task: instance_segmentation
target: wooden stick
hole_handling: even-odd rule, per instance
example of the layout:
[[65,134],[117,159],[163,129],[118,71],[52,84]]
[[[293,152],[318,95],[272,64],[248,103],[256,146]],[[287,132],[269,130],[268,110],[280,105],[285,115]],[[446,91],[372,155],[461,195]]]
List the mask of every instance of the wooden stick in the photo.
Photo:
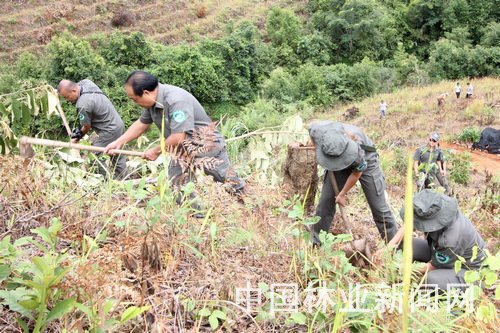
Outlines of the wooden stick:
[[[344,210],[344,207],[340,204],[338,204],[341,214],[342,219],[344,223],[345,228],[348,233],[352,235],[350,224]],[[328,177],[331,183],[334,190],[335,196],[337,197],[339,193],[339,189],[334,175],[334,172],[329,170],[328,173]]]
[[72,133],[72,131],[69,125],[66,116],[65,118],[65,114],[61,106],[59,105],[56,106],[56,107],[59,113],[65,128],[67,132],[69,137],[71,137]]
[[[20,138],[20,145],[27,146],[33,144],[46,146],[53,147],[61,147],[73,149],[75,148],[77,149],[89,151],[99,152],[104,153],[105,148],[101,147],[91,146],[73,143],[45,139],[26,137],[24,136]],[[133,151],[117,149],[113,149],[109,151],[112,154],[118,154],[143,157],[145,153],[141,152]]]

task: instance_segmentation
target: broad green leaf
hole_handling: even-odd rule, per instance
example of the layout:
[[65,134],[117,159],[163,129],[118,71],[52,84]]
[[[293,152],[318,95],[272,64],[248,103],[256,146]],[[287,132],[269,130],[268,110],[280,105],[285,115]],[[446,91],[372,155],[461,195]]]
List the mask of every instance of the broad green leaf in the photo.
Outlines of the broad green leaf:
[[490,321],[494,320],[496,313],[495,306],[494,308],[493,304],[490,304],[486,305],[481,305],[477,308],[476,313],[476,318],[480,321],[486,323],[490,322]]
[[500,299],[500,284],[498,285],[497,286],[495,290],[495,300],[499,301]]
[[480,276],[478,272],[473,270],[469,270],[471,271],[467,271],[464,276],[464,279],[466,283],[473,283],[479,280],[480,278]]
[[92,309],[89,307],[83,304],[77,302],[77,303],[74,304],[75,307],[86,315],[90,318],[93,316]]
[[31,232],[34,233],[44,240],[46,243],[51,244],[52,244],[53,241],[52,236],[48,229],[44,227],[38,227],[40,228],[31,229]]
[[104,314],[108,314],[110,312],[116,301],[114,300],[109,300],[104,304],[103,309]]
[[3,265],[0,265],[0,282],[4,280],[10,275],[11,269],[10,265],[5,264],[1,264]]
[[49,116],[54,113],[58,113],[58,108],[60,108],[60,102],[58,96],[52,91],[48,90],[47,93],[47,100],[48,104],[47,113]]
[[212,224],[211,222],[210,229],[210,235],[213,240],[216,236],[217,230],[217,225],[214,221]]
[[32,260],[38,270],[44,275],[50,272],[50,268],[45,261],[45,259],[40,257],[33,257]]
[[294,312],[290,317],[294,322],[301,325],[305,325],[307,321],[307,317],[301,312]]
[[15,241],[14,244],[15,247],[20,247],[31,243],[33,239],[31,236],[26,236],[21,238],[20,238]]
[[39,106],[36,102],[34,93],[32,92],[34,91],[29,91],[28,94],[28,99],[32,114],[35,116],[37,116],[39,112]]
[[44,94],[40,99],[40,108],[41,112],[48,117],[49,119],[50,115],[48,112],[48,107],[49,109],[48,102],[48,98],[47,94]]
[[19,301],[27,300],[31,298],[33,295],[32,291],[24,287],[20,287],[13,290],[0,290],[0,298],[4,300],[0,302],[0,303],[8,306],[11,311],[17,312],[24,316],[29,317],[27,318],[33,319],[33,317],[30,310],[27,309],[20,304],[19,305]]
[[226,320],[227,318],[226,314],[220,310],[217,309],[212,312],[211,316],[214,316],[223,320]]
[[218,317],[214,316],[215,315],[210,315],[208,319],[209,321],[209,323],[212,329],[213,330],[217,329],[218,325],[219,327],[219,322]]
[[269,285],[263,282],[259,282],[261,283],[258,283],[258,287],[262,292],[266,292],[270,290],[270,289]]
[[462,266],[462,262],[460,260],[456,260],[454,264],[454,269],[456,274],[457,273],[461,270]]
[[73,310],[75,304],[75,300],[72,296],[72,298],[66,299],[59,302],[53,307],[47,316],[46,321],[49,322],[53,320],[57,319],[70,312]]
[[17,99],[13,98],[12,101],[11,105],[11,109],[13,117],[13,122],[20,122],[22,119],[22,105]]
[[207,308],[202,308],[198,313],[199,316],[202,317],[206,317],[210,315],[211,313],[211,311]]
[[140,307],[134,306],[132,306],[128,308],[122,313],[120,321],[122,324],[138,316],[149,309],[149,307],[148,306]]
[[48,229],[51,235],[57,235],[62,228],[62,224],[58,218],[52,218],[50,227]]
[[19,304],[25,308],[32,311],[36,309],[40,304],[40,303],[35,300],[31,299],[27,299],[29,300],[23,300],[19,301]]
[[489,255],[488,256],[485,262],[490,268],[491,270],[496,271],[500,270],[500,252],[496,254],[498,255],[493,256]]
[[494,272],[490,272],[486,273],[484,281],[487,287],[489,287],[491,286],[497,281],[498,277],[496,273]]
[[21,104],[22,110],[22,122],[23,126],[27,126],[30,124],[32,115],[29,106],[24,103]]

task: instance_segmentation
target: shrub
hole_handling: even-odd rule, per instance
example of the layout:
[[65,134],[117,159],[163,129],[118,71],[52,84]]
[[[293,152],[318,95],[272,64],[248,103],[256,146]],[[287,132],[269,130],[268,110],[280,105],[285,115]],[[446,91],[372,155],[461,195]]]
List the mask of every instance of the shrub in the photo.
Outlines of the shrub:
[[325,36],[318,32],[314,32],[303,37],[299,40],[297,50],[297,54],[303,63],[310,62],[316,65],[326,65],[330,63],[331,59],[330,55],[333,51],[333,47],[329,40]]
[[295,15],[291,10],[283,9],[277,7],[273,7],[269,12],[266,23],[266,28],[267,34],[272,43],[277,46],[287,45],[293,49],[297,48],[301,26],[299,19]]
[[98,51],[108,63],[120,66],[129,66],[135,68],[144,68],[150,64],[152,60],[152,47],[143,34],[139,32],[134,32],[129,35],[120,32],[116,32],[108,36],[98,35],[94,35],[93,40]]
[[287,103],[295,101],[299,98],[299,89],[295,80],[293,76],[289,72],[282,68],[279,67],[271,72],[269,79],[265,80],[263,84],[262,91],[264,97],[277,100],[277,101]]
[[312,64],[307,64],[299,67],[295,80],[299,98],[313,105],[322,105],[331,102],[331,92],[329,91],[323,74],[319,67]]
[[40,61],[39,57],[36,56],[28,52],[23,52],[19,57],[16,62],[16,71],[19,79],[25,80],[30,79],[40,79],[44,78],[46,70],[47,70],[46,65],[43,61]]
[[199,49],[190,47],[186,45],[181,45],[166,49],[167,52],[164,56],[164,62],[155,65],[150,68],[152,74],[157,75],[160,81],[179,86],[185,89],[194,95],[201,103],[209,103],[227,101],[229,93],[227,81],[224,76],[223,63],[222,59],[210,54],[206,54]]
[[[227,88],[230,93],[228,99],[239,104],[244,104],[254,99],[259,84],[262,76],[270,70],[268,61],[273,59],[266,59],[269,55],[269,49],[262,47],[262,43],[259,42],[256,27],[251,23],[245,20],[227,36],[214,44],[219,47],[215,55],[222,60],[224,69],[222,74],[227,82]],[[202,51],[205,48],[201,47]]]
[[454,182],[460,184],[467,185],[470,180],[470,173],[472,166],[471,159],[471,155],[466,152],[461,152],[463,153],[450,154],[450,158],[451,166],[449,174],[450,174],[450,179]]
[[482,31],[483,35],[481,39],[481,45],[484,46],[489,46],[494,47],[500,45],[500,22],[491,22],[485,27],[484,27]]
[[482,126],[490,125],[494,123],[495,119],[495,110],[491,107],[487,106],[483,108],[480,114],[479,120],[479,124]]
[[465,128],[458,134],[457,139],[460,142],[467,143],[471,143],[479,141],[480,137],[480,129],[475,127],[468,127],[466,128]]
[[49,81],[56,82],[64,78],[77,81],[87,78],[95,80],[103,79],[106,75],[104,70],[105,66],[105,60],[93,50],[88,42],[66,32],[59,37],[54,38],[48,45],[47,49],[49,61]]
[[484,102],[481,100],[476,100],[478,99],[474,100],[473,100],[471,104],[464,110],[464,115],[466,119],[471,120],[478,116],[481,112],[484,106]]

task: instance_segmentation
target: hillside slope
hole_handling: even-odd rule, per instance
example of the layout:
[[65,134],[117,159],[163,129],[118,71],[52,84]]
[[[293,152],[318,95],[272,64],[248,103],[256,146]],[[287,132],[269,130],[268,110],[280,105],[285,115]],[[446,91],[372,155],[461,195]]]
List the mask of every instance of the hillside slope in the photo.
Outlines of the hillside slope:
[[[328,247],[313,248],[303,234],[309,218],[300,213],[301,198],[288,196],[281,188],[268,185],[255,173],[246,177],[248,192],[243,206],[209,178],[201,176],[196,187],[208,210],[206,219],[194,219],[186,206],[179,207],[160,176],[157,184],[112,182],[102,185],[89,175],[83,176],[81,170],[62,164],[55,168],[54,149],[40,150],[35,160],[27,163],[18,157],[0,157],[0,208],[0,245],[34,234],[33,228],[50,226],[54,218],[62,223],[53,257],[62,253],[66,256],[57,264],[68,270],[64,279],[50,290],[54,300],[72,297],[96,312],[88,316],[78,308],[67,312],[62,319],[51,321],[46,331],[51,332],[106,328],[114,332],[177,332],[181,331],[274,332],[319,332],[332,331],[345,332],[374,330],[392,332],[400,332],[401,316],[398,311],[381,313],[359,312],[354,319],[340,312],[330,304],[311,311],[304,302],[314,284],[323,283],[334,293],[336,303],[345,306],[339,292],[349,292],[351,284],[380,285],[399,283],[401,262],[397,255],[370,269],[353,268],[339,250],[343,244],[341,235]],[[499,126],[499,79],[486,78],[472,81],[477,93],[472,100],[448,98],[443,112],[437,112],[435,100],[436,94],[452,89],[453,82],[444,82],[420,88],[406,88],[396,93],[375,96],[353,104],[361,109],[359,116],[349,122],[361,126],[377,144],[388,185],[389,202],[397,220],[404,192],[405,160],[415,147],[424,144],[429,131],[440,131],[444,142],[451,144],[463,128],[470,126]],[[492,194],[500,182],[498,175],[489,178],[481,167],[472,171],[469,185],[452,184],[462,212],[472,220],[488,243],[488,249],[494,254],[498,252],[498,192]],[[446,311],[430,312],[422,308],[412,313],[411,329],[416,332],[457,331],[480,332],[496,332],[500,321],[497,316],[484,323],[475,313],[451,317]],[[381,243],[361,190],[356,186],[350,193],[350,201],[346,209],[355,237],[367,237],[374,251]],[[285,311],[269,313],[274,299],[268,289],[284,285],[297,286],[300,298],[299,314]],[[11,260],[35,271],[30,261],[33,256],[42,256],[40,247],[30,246],[25,239],[5,260]],[[0,331],[20,331],[15,308],[0,307]],[[110,328],[105,325],[131,306],[149,306],[146,314]],[[250,313],[238,300],[238,289],[251,288],[252,294],[262,291]],[[342,114],[347,106],[340,106],[314,115],[321,118],[343,121]],[[480,302],[498,308],[499,303],[489,290],[481,296]],[[388,102],[388,116],[380,121],[377,108],[381,98]],[[333,234],[345,233],[340,215],[336,214],[331,230]],[[142,163],[148,177],[158,175],[158,165],[150,169]],[[497,156],[484,156],[498,166]],[[484,118],[491,107],[493,118]],[[113,311],[104,311],[110,303]],[[402,155],[394,154],[398,148]]]
[[[257,1],[245,0],[220,1],[216,0],[149,0],[145,1],[135,0],[103,0],[69,1],[53,0],[49,1],[37,0],[0,1],[0,60],[14,60],[23,51],[39,53],[53,36],[67,29],[78,36],[84,36],[99,32],[108,34],[117,29],[124,32],[131,31],[140,31],[152,40],[166,44],[195,41],[196,36],[216,37],[224,33],[224,25],[231,21],[237,22],[244,19],[252,20],[262,27],[265,19],[265,11],[275,5],[285,5],[290,1],[280,0]],[[294,2],[294,6],[302,2]]]

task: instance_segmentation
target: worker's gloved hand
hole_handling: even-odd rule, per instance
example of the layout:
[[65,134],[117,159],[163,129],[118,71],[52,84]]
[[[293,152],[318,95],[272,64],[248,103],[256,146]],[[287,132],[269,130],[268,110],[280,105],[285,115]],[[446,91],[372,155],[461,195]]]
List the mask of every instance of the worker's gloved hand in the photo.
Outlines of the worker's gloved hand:
[[73,128],[71,136],[72,139],[75,139],[80,140],[84,135],[80,128]]

